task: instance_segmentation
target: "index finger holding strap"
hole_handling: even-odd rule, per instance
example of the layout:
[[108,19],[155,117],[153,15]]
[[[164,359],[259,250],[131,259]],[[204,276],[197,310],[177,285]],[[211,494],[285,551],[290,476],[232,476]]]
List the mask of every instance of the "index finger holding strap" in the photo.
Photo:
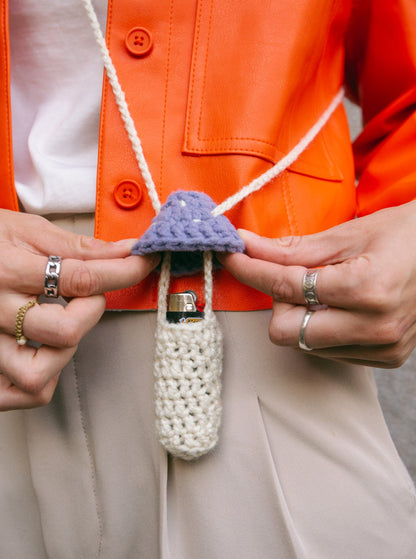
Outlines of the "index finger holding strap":
[[302,287],[302,282],[306,269],[301,266],[284,266],[276,263],[250,257],[242,253],[234,253],[232,254],[217,254],[218,258],[228,271],[232,274],[240,281],[272,297],[276,302],[285,302],[293,304],[305,304]]
[[0,273],[0,291],[34,295],[44,294],[49,297],[56,297],[60,295],[64,297],[81,297],[104,293],[108,291],[130,287],[138,283],[148,275],[157,265],[160,259],[158,253],[147,256],[128,256],[120,258],[115,258],[91,260],[79,260],[71,258],[60,258],[56,255],[46,256],[40,256],[29,253],[23,257],[12,257],[6,263]]
[[[370,299],[375,292],[376,285],[372,283],[370,271],[369,260],[364,257],[352,258],[338,264],[333,264],[318,268],[310,269],[300,266],[289,266],[250,257],[241,253],[235,253],[226,255],[218,255],[220,260],[229,272],[241,281],[271,296],[277,302],[283,302],[299,305],[326,305],[344,309],[358,309],[371,304]],[[370,289],[370,283],[374,290]]]
[[118,289],[134,286],[140,282],[156,267],[160,260],[160,255],[156,253],[145,256],[136,255],[123,258],[118,258],[102,260],[92,260],[84,261],[72,259],[62,259],[59,281],[59,293],[64,297],[84,297],[99,294]]

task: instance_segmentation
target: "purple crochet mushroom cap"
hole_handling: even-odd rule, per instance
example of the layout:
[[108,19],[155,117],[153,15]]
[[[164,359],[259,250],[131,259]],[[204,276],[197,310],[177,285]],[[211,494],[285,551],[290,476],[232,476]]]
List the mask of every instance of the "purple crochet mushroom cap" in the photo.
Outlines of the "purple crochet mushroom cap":
[[200,192],[177,191],[171,194],[161,209],[160,213],[154,218],[150,226],[133,248],[131,254],[142,255],[164,251],[172,251],[171,271],[175,274],[182,273],[193,273],[202,269],[202,252],[211,250],[218,252],[243,252],[245,248],[242,240],[229,220],[224,215],[212,216],[212,210],[217,206],[207,194]]

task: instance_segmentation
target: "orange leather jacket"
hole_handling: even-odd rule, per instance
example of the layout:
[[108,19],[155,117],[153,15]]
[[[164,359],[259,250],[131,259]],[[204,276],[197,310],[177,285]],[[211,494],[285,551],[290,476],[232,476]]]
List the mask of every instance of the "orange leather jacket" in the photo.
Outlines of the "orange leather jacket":
[[[264,4],[255,0],[143,0],[139,10],[131,0],[108,0],[107,41],[162,203],[170,192],[178,189],[206,191],[217,204],[272,166],[291,149],[319,117],[343,83],[362,106],[366,126],[355,147],[355,164],[360,180],[356,188],[353,154],[344,108],[339,107],[321,133],[289,169],[226,214],[235,225],[271,237],[312,233],[381,208],[413,200],[416,193],[415,147],[416,141],[416,3],[412,0],[300,0],[296,2],[273,0]],[[107,240],[139,236],[147,229],[154,214],[108,82],[104,78],[99,150],[96,214],[96,235]],[[1,0],[0,153],[0,206],[19,209],[14,189],[10,123],[7,0]],[[235,310],[269,308],[271,299],[239,283],[222,270],[215,273],[214,308]],[[136,287],[108,294],[108,308],[156,308],[157,277],[155,273]],[[202,300],[200,277],[186,277],[173,281],[172,291],[193,288]]]

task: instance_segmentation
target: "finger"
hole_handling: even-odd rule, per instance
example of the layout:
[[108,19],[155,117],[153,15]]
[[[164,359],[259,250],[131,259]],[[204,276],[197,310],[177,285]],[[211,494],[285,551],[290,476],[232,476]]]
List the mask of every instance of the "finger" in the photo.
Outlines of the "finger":
[[90,236],[77,234],[63,229],[57,226],[40,216],[15,212],[2,212],[3,224],[8,224],[9,228],[2,231],[15,246],[23,247],[27,250],[39,255],[57,254],[65,258],[91,259],[112,258],[121,258],[129,255],[133,246],[138,239],[125,239],[115,242],[107,242]]
[[413,351],[416,334],[416,325],[414,323],[396,343],[380,345],[374,345],[340,346],[315,350],[312,352],[318,356],[338,361],[348,362],[354,364],[364,364],[368,366],[380,368],[388,368],[390,369],[399,367],[403,365]]
[[307,267],[318,267],[323,265],[337,263],[361,253],[365,249],[371,229],[365,226],[366,222],[359,220],[353,220],[316,234],[272,239],[260,236],[245,230],[238,231],[245,244],[247,254],[255,258],[264,259],[274,262],[287,265],[303,265]]
[[[338,264],[325,266],[318,269],[315,292],[320,303],[334,307],[352,310],[389,311],[397,307],[398,303],[396,296],[401,297],[400,289],[395,290],[393,285],[394,279],[390,278],[388,271],[380,268],[380,264],[371,260],[368,256],[359,256]],[[303,278],[307,269],[301,266],[283,266],[279,264],[256,259],[241,253],[218,255],[226,269],[240,281],[271,296],[277,302],[283,302],[300,305],[306,304],[303,287]]]
[[32,308],[30,313],[28,312],[24,322],[24,333],[26,337],[39,343],[58,348],[62,348],[66,347],[70,348],[77,345],[86,333],[94,327],[100,319],[105,309],[105,297],[100,295],[83,298],[74,298],[70,300],[66,306],[45,303]]
[[354,352],[350,352],[350,348],[345,348],[345,351],[335,352],[337,351],[319,350],[312,350],[309,354],[322,358],[342,363],[348,363],[354,365],[360,365],[373,368],[394,369],[399,367],[405,362],[403,361],[398,362],[386,360],[380,355],[377,347],[376,346],[369,352],[361,352],[359,347],[356,348],[358,356],[357,357],[353,357]]
[[8,411],[18,409],[26,409],[39,407],[48,404],[52,397],[59,379],[59,374],[49,381],[40,392],[35,394],[25,393],[7,379],[4,375],[0,373],[0,411]]
[[30,346],[18,346],[14,338],[4,334],[0,334],[0,369],[5,377],[14,385],[22,391],[28,394],[36,396],[40,394],[48,384],[63,368],[69,361],[75,353],[77,346],[59,349],[46,346],[42,346],[38,349]]
[[[156,253],[148,256],[128,256],[124,258],[115,258],[100,260],[78,260],[70,258],[62,259],[59,280],[59,294],[65,297],[80,297],[98,294],[135,285],[143,279],[156,267],[160,260],[160,256]],[[45,273],[48,257],[44,256],[33,255],[28,253],[24,258],[14,256],[5,260],[0,279],[0,289],[10,291],[10,285],[15,292],[30,294],[42,294],[44,289]]]
[[[28,309],[24,316],[22,329],[25,337],[31,340],[54,347],[71,347],[77,345],[81,339],[100,319],[105,309],[105,296],[98,295],[84,298],[72,298],[67,305],[43,303],[34,306]],[[2,309],[0,316],[0,329],[5,333],[14,334],[16,317],[18,306],[25,304],[27,301],[16,295],[0,297],[0,305]]]
[[62,270],[59,282],[59,293],[65,297],[84,297],[133,286],[139,283],[157,266],[160,261],[160,254],[152,254],[147,256],[142,256],[134,255],[121,259],[80,261],[80,260],[67,259],[62,262]]
[[[404,323],[400,323],[376,314],[372,315],[347,311],[330,307],[326,309],[317,311],[312,314],[305,331],[305,341],[308,346],[317,349],[339,346],[368,345],[386,345],[398,343],[410,325]],[[274,305],[269,332],[271,340],[278,345],[298,347],[300,329],[306,311],[306,307],[281,304]]]
[[217,256],[226,269],[241,282],[246,284],[272,297],[276,301],[286,302],[294,304],[305,304],[302,287],[303,277],[307,269],[301,266],[292,266],[288,267],[275,263],[250,257],[242,253],[234,253],[232,254],[218,254]]
[[[376,313],[387,316],[395,313],[400,307],[403,294],[403,288],[399,280],[399,274],[391,273],[389,269],[383,268],[376,259],[368,255],[362,255],[334,265],[328,265],[318,269],[315,288],[315,292],[320,302],[329,306],[352,311]],[[292,274],[288,272],[286,281],[291,281]],[[303,295],[303,280],[298,288]],[[293,291],[296,292],[296,284],[293,284]]]
[[[414,219],[414,202],[377,211],[369,215],[351,220],[321,232],[315,234],[296,237],[288,237],[266,241],[250,232],[244,231],[239,231],[240,235],[245,242],[247,254],[262,259],[261,253],[265,250],[274,255],[270,259],[279,263],[289,265],[303,265],[309,268],[338,263],[365,253],[370,245],[375,249],[382,250],[390,241],[394,243],[392,247],[397,246],[397,241],[404,243],[409,246],[415,242],[414,237],[409,235]],[[394,231],[394,237],[388,234],[389,229]],[[402,224],[400,228],[396,227],[398,223]]]

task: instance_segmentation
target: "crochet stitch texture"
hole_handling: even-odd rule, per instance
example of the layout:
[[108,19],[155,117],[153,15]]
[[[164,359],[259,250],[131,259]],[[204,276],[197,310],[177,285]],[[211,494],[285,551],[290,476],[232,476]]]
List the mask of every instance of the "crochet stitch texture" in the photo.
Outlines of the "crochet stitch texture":
[[155,363],[155,397],[156,429],[161,443],[169,452],[177,457],[188,460],[197,458],[207,452],[216,445],[221,418],[221,405],[220,394],[221,390],[222,346],[222,336],[213,314],[198,322],[185,324],[171,324],[163,320],[158,325],[158,334],[156,338]]
[[172,251],[171,274],[193,273],[202,270],[202,257],[201,252],[210,250],[220,252],[244,252],[244,244],[231,222],[223,215],[214,216],[212,212],[217,206],[206,193],[191,191],[177,191],[170,195],[158,214],[153,220],[150,226],[133,248],[131,253],[143,255],[155,252]]
[[169,323],[166,316],[170,271],[171,252],[166,252],[162,264],[159,287],[155,359],[154,363],[156,430],[161,444],[174,456],[188,460],[198,458],[214,447],[218,439],[222,408],[220,394],[223,351],[222,336],[212,309],[212,251],[204,251],[205,305],[203,319],[198,322],[182,323]]

